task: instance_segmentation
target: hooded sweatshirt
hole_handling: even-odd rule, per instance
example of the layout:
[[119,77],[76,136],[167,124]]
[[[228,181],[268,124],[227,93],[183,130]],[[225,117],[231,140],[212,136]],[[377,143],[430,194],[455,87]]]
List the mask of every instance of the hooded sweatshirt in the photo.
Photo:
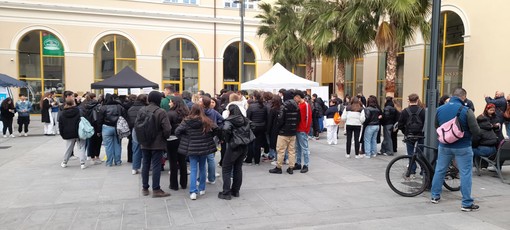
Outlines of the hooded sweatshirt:
[[72,139],[79,138],[78,131],[80,119],[80,111],[76,106],[72,106],[74,107],[66,108],[63,110],[58,118],[59,126],[59,131],[62,138],[66,140],[68,139]]
[[[226,107],[227,109],[230,105],[234,105],[238,106],[243,116],[246,117],[246,110],[242,101],[232,101],[234,102],[230,102]],[[229,115],[230,113],[228,109],[224,110],[222,116],[225,120]]]

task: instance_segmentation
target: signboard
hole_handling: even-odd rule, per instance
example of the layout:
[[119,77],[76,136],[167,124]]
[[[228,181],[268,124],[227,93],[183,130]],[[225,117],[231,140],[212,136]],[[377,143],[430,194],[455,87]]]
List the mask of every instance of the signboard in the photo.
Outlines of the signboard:
[[145,87],[147,88],[143,88],[142,90],[144,94],[149,94],[152,90],[153,92],[153,88],[151,87]]
[[44,56],[64,56],[64,50],[61,43],[58,38],[49,33],[43,33],[42,43],[43,53]]
[[138,95],[141,94],[141,89],[139,88],[130,88],[130,93],[134,95]]
[[104,92],[105,96],[107,94],[114,94],[114,89],[112,88],[104,88]]
[[124,95],[128,95],[128,89],[126,88],[119,88],[118,91],[118,95],[120,96]]
[[329,108],[329,99],[330,101],[329,94],[329,87],[327,86],[320,86],[318,87],[312,87],[311,90],[311,94],[317,94],[318,97],[322,98],[322,99],[326,104]]

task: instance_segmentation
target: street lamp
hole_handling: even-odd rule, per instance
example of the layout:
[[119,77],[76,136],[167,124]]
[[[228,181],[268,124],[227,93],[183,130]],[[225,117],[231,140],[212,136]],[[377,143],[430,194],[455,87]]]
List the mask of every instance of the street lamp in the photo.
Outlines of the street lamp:
[[[240,58],[239,63],[240,67],[239,72],[239,82],[242,82],[243,79],[245,79],[245,72],[244,59],[245,54],[244,41],[244,26],[245,6],[245,1],[250,1],[248,0],[237,0],[233,1],[233,3],[240,4],[239,12],[241,20],[240,23],[240,43],[239,48],[241,53],[240,54]],[[251,2],[261,1],[259,0],[253,0]]]

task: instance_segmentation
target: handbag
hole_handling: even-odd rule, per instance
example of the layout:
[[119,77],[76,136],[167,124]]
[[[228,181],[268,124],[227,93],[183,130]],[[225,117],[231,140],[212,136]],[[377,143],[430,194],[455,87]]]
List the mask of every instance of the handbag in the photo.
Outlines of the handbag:
[[253,132],[250,127],[250,122],[245,125],[234,129],[233,128],[232,135],[232,140],[231,138],[230,144],[232,148],[236,148],[240,146],[241,145],[247,145],[252,142],[256,138]]

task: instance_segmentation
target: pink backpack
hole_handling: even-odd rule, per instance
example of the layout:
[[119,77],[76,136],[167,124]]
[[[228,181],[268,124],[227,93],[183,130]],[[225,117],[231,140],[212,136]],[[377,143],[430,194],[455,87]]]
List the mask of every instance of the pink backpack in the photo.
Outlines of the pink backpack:
[[448,121],[444,123],[439,127],[436,130],[438,137],[439,142],[443,143],[444,144],[451,144],[457,141],[462,138],[463,138],[464,134],[464,132],[461,125],[459,121],[459,116],[464,106],[461,105],[455,117]]

